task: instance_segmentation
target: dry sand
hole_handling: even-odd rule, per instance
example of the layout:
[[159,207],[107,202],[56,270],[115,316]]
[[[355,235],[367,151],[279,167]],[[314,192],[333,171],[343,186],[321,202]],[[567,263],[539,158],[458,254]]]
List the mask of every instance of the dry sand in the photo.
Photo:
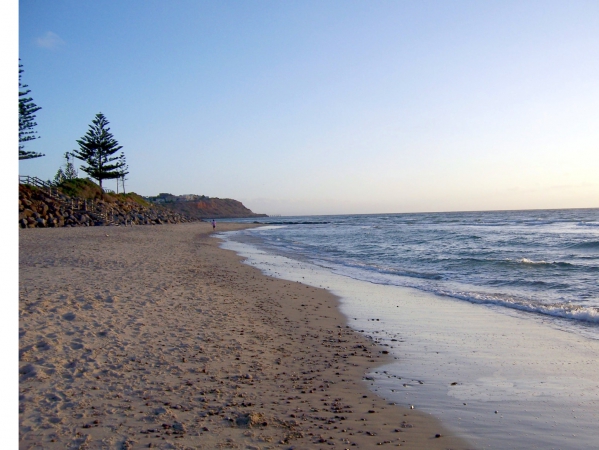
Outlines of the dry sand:
[[[372,342],[348,328],[334,296],[327,291],[264,276],[256,269],[240,263],[238,255],[219,248],[208,223],[163,226],[30,229],[20,231],[19,376],[20,448],[227,448],[250,449],[283,448],[306,449],[402,447],[428,449],[466,449],[467,444],[443,428],[439,422],[417,411],[391,405],[368,390],[362,379],[366,370],[388,359]],[[241,228],[235,224],[218,224],[218,231]]]

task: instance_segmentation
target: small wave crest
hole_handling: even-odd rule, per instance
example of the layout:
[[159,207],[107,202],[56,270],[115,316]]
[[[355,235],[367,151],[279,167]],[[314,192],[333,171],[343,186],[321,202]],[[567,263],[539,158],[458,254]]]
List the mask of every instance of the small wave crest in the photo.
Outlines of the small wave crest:
[[582,321],[599,324],[599,307],[586,306],[570,304],[543,304],[532,301],[527,301],[514,298],[503,298],[491,295],[471,292],[449,291],[438,290],[437,294],[445,295],[474,303],[500,306],[527,312],[541,314],[555,317]]
[[588,241],[590,242],[585,242],[571,245],[571,246],[567,247],[571,249],[590,250],[599,250],[599,241]]
[[[426,282],[417,282],[412,276],[391,271],[384,272],[379,270],[369,271],[371,275],[367,275],[362,271],[366,268],[354,265],[353,269],[359,269],[355,273],[348,265],[340,267],[334,263],[333,265],[325,265],[342,275],[378,284],[384,284],[409,287],[439,295],[458,299],[478,304],[490,305],[561,318],[587,322],[599,325],[599,307],[593,306],[585,306],[562,302],[550,304],[538,302],[532,299],[520,298],[506,294],[477,292],[468,290],[449,289],[441,284]],[[384,275],[404,275],[409,277],[401,279],[394,276],[390,279]],[[379,274],[373,277],[373,272]],[[421,275],[419,278],[429,278]],[[430,277],[431,281],[435,278]]]
[[553,262],[548,262],[543,260],[539,261],[535,261],[527,258],[522,258],[516,261],[517,262],[523,264],[533,265],[544,266],[570,267],[571,267],[575,266],[574,265],[570,263],[557,261]]
[[314,261],[320,265],[338,270],[339,270],[339,273],[344,273],[344,269],[355,269],[381,275],[386,275],[399,276],[411,278],[431,280],[440,280],[443,278],[440,274],[427,272],[392,268],[379,265],[355,262],[348,262],[342,263],[329,259],[321,258]]
[[542,265],[551,264],[545,261],[534,261],[527,258],[522,258],[517,261],[524,264]]

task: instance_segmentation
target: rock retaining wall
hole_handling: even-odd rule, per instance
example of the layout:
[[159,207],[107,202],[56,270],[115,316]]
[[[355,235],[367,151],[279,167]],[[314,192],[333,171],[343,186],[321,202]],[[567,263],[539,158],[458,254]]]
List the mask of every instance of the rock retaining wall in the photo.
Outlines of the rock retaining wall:
[[156,206],[144,206],[132,200],[111,199],[84,199],[72,197],[62,194],[52,195],[44,190],[34,188],[24,185],[19,185],[19,227],[24,228],[36,228],[73,226],[142,225],[155,225],[159,224],[192,222],[198,220],[185,215]]

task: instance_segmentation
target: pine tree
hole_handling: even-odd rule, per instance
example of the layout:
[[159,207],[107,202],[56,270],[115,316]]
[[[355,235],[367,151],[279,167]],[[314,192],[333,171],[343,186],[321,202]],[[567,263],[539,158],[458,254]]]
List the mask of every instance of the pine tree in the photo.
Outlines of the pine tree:
[[73,163],[73,156],[70,152],[65,152],[64,156],[66,160],[64,175],[66,180],[70,180],[74,179],[78,177],[78,174],[76,169]]
[[121,170],[125,164],[119,156],[112,156],[122,148],[114,138],[107,126],[109,123],[102,113],[98,113],[90,126],[88,131],[81,139],[76,141],[79,145],[79,150],[73,150],[73,156],[85,162],[88,165],[80,168],[90,176],[90,177],[97,180],[102,189],[102,181],[106,179],[118,179],[121,175]]
[[70,152],[65,152],[64,157],[66,161],[64,165],[64,171],[62,165],[58,170],[56,174],[53,182],[56,186],[66,181],[71,180],[77,178],[77,171],[73,163],[73,156]]
[[54,186],[55,185],[58,185],[65,181],[65,175],[62,169],[63,168],[59,168],[57,172],[53,181]]
[[26,89],[29,85],[21,84],[21,75],[24,70],[22,69],[23,65],[19,64],[19,160],[30,159],[45,156],[44,154],[24,150],[24,143],[38,138],[37,132],[32,129],[38,124],[35,121],[35,113],[41,109],[41,108],[34,103],[31,97],[26,97],[32,90]]
[[121,152],[119,159],[123,164],[120,170],[120,175],[118,179],[117,180],[117,194],[119,191],[119,182],[123,183],[122,184],[122,187],[123,193],[126,193],[125,188],[125,181],[127,180],[126,175],[129,174],[129,170],[128,172],[129,167],[126,162],[126,158],[123,152]]

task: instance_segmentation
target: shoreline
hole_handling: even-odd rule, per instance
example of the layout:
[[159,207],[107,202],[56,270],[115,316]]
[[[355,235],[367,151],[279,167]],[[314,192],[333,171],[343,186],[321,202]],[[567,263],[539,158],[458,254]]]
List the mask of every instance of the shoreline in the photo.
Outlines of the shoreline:
[[340,298],[340,307],[352,328],[386,348],[396,360],[368,370],[370,389],[387,400],[402,405],[415,405],[419,410],[441,418],[446,426],[478,448],[514,449],[551,448],[574,449],[592,447],[595,441],[596,407],[599,396],[597,389],[597,356],[599,352],[599,341],[588,338],[539,319],[527,317],[522,313],[488,307],[401,286],[380,284],[352,278],[311,261],[272,251],[260,245],[260,231],[228,235],[224,246],[247,258],[245,262],[259,269],[267,275],[316,287],[325,287]]
[[[369,448],[379,445],[434,449],[469,448],[468,444],[445,429],[439,421],[419,411],[393,406],[370,391],[362,380],[366,372],[391,360],[374,342],[352,330],[340,310],[338,298],[326,290],[265,276],[233,252],[220,248],[208,222],[150,227],[101,227],[20,231],[19,444],[47,448],[118,446],[125,449],[153,446],[157,448]],[[219,223],[217,232],[252,227],[245,224]]]

